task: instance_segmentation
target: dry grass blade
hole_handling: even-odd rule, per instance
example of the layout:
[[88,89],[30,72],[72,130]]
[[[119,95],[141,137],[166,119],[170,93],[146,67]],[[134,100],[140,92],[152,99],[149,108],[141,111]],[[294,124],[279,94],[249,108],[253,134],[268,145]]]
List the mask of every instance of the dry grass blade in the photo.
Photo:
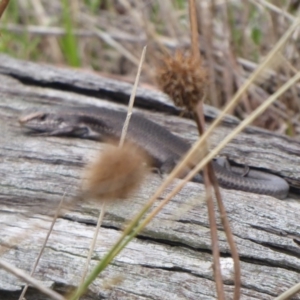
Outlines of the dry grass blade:
[[[128,109],[126,119],[123,126],[121,137],[119,143],[119,148],[123,148],[125,140],[131,116],[135,98],[137,88],[144,60],[145,60],[146,49],[146,45],[143,49],[139,63],[139,65],[135,81],[128,105]],[[80,284],[81,287],[82,285],[83,287],[85,278],[88,272],[89,266],[91,259],[95,246],[97,237],[104,217],[106,206],[106,202],[103,202],[101,209],[101,212],[98,219],[97,224],[91,244],[87,259],[82,276]],[[121,190],[123,190],[122,194],[126,194],[128,191],[128,189],[126,189],[126,193],[124,192],[124,188]],[[136,186],[130,185],[129,189],[133,188]],[[78,289],[78,293],[82,292],[79,287]],[[139,181],[140,180],[136,180],[136,185]],[[127,150],[128,148],[128,144],[126,148]],[[142,178],[141,175],[140,178]]]
[[138,69],[135,81],[128,105],[128,109],[126,118],[122,131],[119,147],[122,147],[124,143],[127,132],[127,131],[132,113],[135,97],[138,85],[139,80],[141,73],[142,67],[145,60],[145,56],[147,47],[145,46],[143,49],[139,63]]
[[273,299],[276,300],[284,300],[289,299],[300,291],[300,283],[299,283],[295,285],[291,288],[290,289],[283,293],[279,296]]
[[50,297],[55,300],[65,300],[65,298],[59,294],[48,288],[44,287],[42,283],[39,281],[33,278],[28,274],[21,270],[12,266],[6,262],[2,260],[0,260],[0,267],[19,278],[28,284],[32,285],[34,287],[40,291],[44,294]]
[[[45,248],[51,233],[52,233],[53,228],[58,216],[62,206],[64,200],[65,194],[64,194],[57,208],[54,216],[52,222],[45,239],[38,256],[37,258],[30,274],[30,276],[34,276],[33,275],[39,262],[43,252]],[[28,288],[28,284],[26,284],[19,298],[19,300],[22,300]]]
[[162,1],[157,1],[157,5],[159,5],[160,9],[159,11],[161,15],[161,18],[163,18],[167,27],[170,37],[175,38],[177,37],[177,35],[180,31],[180,27],[178,23],[177,17],[173,6],[172,0],[166,0]]
[[137,58],[135,57],[126,49],[119,43],[116,41],[108,34],[99,29],[93,29],[91,28],[96,35],[109,45],[114,48],[120,53],[125,56],[128,60],[132,62],[133,64],[138,65],[139,62]]
[[[41,1],[37,0],[31,0],[31,4],[35,13],[36,19],[37,19],[39,24],[42,25],[46,26],[50,23],[50,19],[46,13],[46,12]],[[48,51],[50,56],[51,55],[53,59],[53,61],[63,62],[63,55],[60,49],[59,43],[58,42],[56,38],[51,36],[47,37],[48,44],[50,49]]]
[[82,273],[81,282],[80,280],[80,285],[83,284],[89,269],[89,265],[94,251],[96,242],[99,232],[101,225],[102,224],[105,212],[105,204],[104,202],[101,208],[100,214],[98,218],[97,225],[95,229],[94,235],[92,240],[91,243],[89,251],[84,269]]
[[263,0],[250,0],[250,2],[255,3],[253,4],[259,5],[259,4],[269,9],[270,10],[275,12],[279,14],[280,15],[282,15],[288,19],[288,20],[293,21],[294,21],[295,18],[290,14],[284,10],[273,4],[267,1]]
[[[131,18],[135,20],[138,26],[144,29],[146,33],[148,39],[146,40],[151,39],[156,42],[156,43],[160,48],[162,52],[167,53],[169,52],[161,42],[155,30],[152,25],[149,21],[142,13],[144,5],[145,4],[141,1],[135,1],[135,5],[131,5],[130,1],[126,0],[119,0],[120,3],[125,7],[129,14]],[[140,7],[140,10],[136,9]]]

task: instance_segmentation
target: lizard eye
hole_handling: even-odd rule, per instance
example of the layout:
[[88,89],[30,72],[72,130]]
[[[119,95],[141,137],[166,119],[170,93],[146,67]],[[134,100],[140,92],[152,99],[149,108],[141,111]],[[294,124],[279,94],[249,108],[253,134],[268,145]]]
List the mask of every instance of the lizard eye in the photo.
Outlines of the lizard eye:
[[39,116],[39,120],[42,121],[44,121],[46,118],[46,114],[43,114]]

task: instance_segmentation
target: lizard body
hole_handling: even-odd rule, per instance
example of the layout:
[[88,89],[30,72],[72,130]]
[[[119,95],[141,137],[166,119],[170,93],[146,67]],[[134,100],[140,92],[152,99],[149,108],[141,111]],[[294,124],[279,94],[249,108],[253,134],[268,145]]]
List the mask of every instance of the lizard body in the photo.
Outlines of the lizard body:
[[[25,127],[42,135],[55,136],[70,136],[88,139],[100,140],[104,140],[112,138],[119,139],[121,135],[122,129],[126,116],[125,112],[104,108],[60,108],[54,111],[35,110],[25,111],[18,121]],[[189,143],[173,134],[163,127],[137,114],[133,114],[130,121],[126,138],[147,152],[152,158],[155,166],[159,168],[164,172],[170,172],[176,164],[190,148]],[[271,195],[280,199],[284,199],[287,195],[289,186],[285,180],[277,176],[263,172],[250,169],[244,177],[243,175],[245,171],[240,167],[234,167],[226,168],[225,164],[218,161],[213,161],[213,165],[219,184],[225,188],[240,190],[261,194]],[[201,181],[201,177],[199,174],[193,181]]]

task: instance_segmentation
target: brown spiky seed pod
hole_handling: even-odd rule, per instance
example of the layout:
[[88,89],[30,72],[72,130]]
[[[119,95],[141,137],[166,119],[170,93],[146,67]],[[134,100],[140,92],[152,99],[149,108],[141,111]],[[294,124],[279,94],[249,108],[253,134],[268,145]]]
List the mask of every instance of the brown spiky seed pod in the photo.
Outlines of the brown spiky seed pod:
[[159,85],[163,92],[164,92],[174,101],[175,105],[182,107],[183,106],[190,110],[194,108],[200,100],[201,101],[206,93],[207,81],[207,72],[201,65],[200,60],[190,55],[184,55],[181,51],[177,51],[174,57],[165,57],[163,60],[163,66],[157,69],[157,80]]
[[145,165],[150,163],[147,155],[137,147],[130,143],[126,143],[122,148],[112,146],[108,146],[95,161],[88,167],[86,175],[86,182],[83,188],[83,194],[95,200],[104,201],[112,201],[118,199],[124,199],[140,185],[143,179],[147,169]]

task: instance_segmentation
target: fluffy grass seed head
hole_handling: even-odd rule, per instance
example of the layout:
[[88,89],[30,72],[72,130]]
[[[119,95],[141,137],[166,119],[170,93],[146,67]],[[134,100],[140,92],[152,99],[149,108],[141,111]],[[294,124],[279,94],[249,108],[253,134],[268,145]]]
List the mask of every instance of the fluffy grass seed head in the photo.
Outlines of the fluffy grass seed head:
[[207,81],[207,72],[201,65],[201,61],[198,59],[190,55],[184,55],[181,51],[177,51],[173,57],[165,57],[162,61],[162,66],[157,69],[157,78],[158,84],[164,93],[165,93],[174,101],[175,105],[182,107],[183,106],[190,110],[194,108],[200,100],[201,101],[206,93]]
[[114,200],[127,198],[129,194],[135,190],[141,183],[147,170],[145,163],[149,163],[149,159],[147,155],[137,147],[130,143],[125,143],[122,148],[110,146],[107,147],[96,160],[88,168],[86,175],[86,183],[83,188],[83,193],[94,200],[105,201],[114,201]]

